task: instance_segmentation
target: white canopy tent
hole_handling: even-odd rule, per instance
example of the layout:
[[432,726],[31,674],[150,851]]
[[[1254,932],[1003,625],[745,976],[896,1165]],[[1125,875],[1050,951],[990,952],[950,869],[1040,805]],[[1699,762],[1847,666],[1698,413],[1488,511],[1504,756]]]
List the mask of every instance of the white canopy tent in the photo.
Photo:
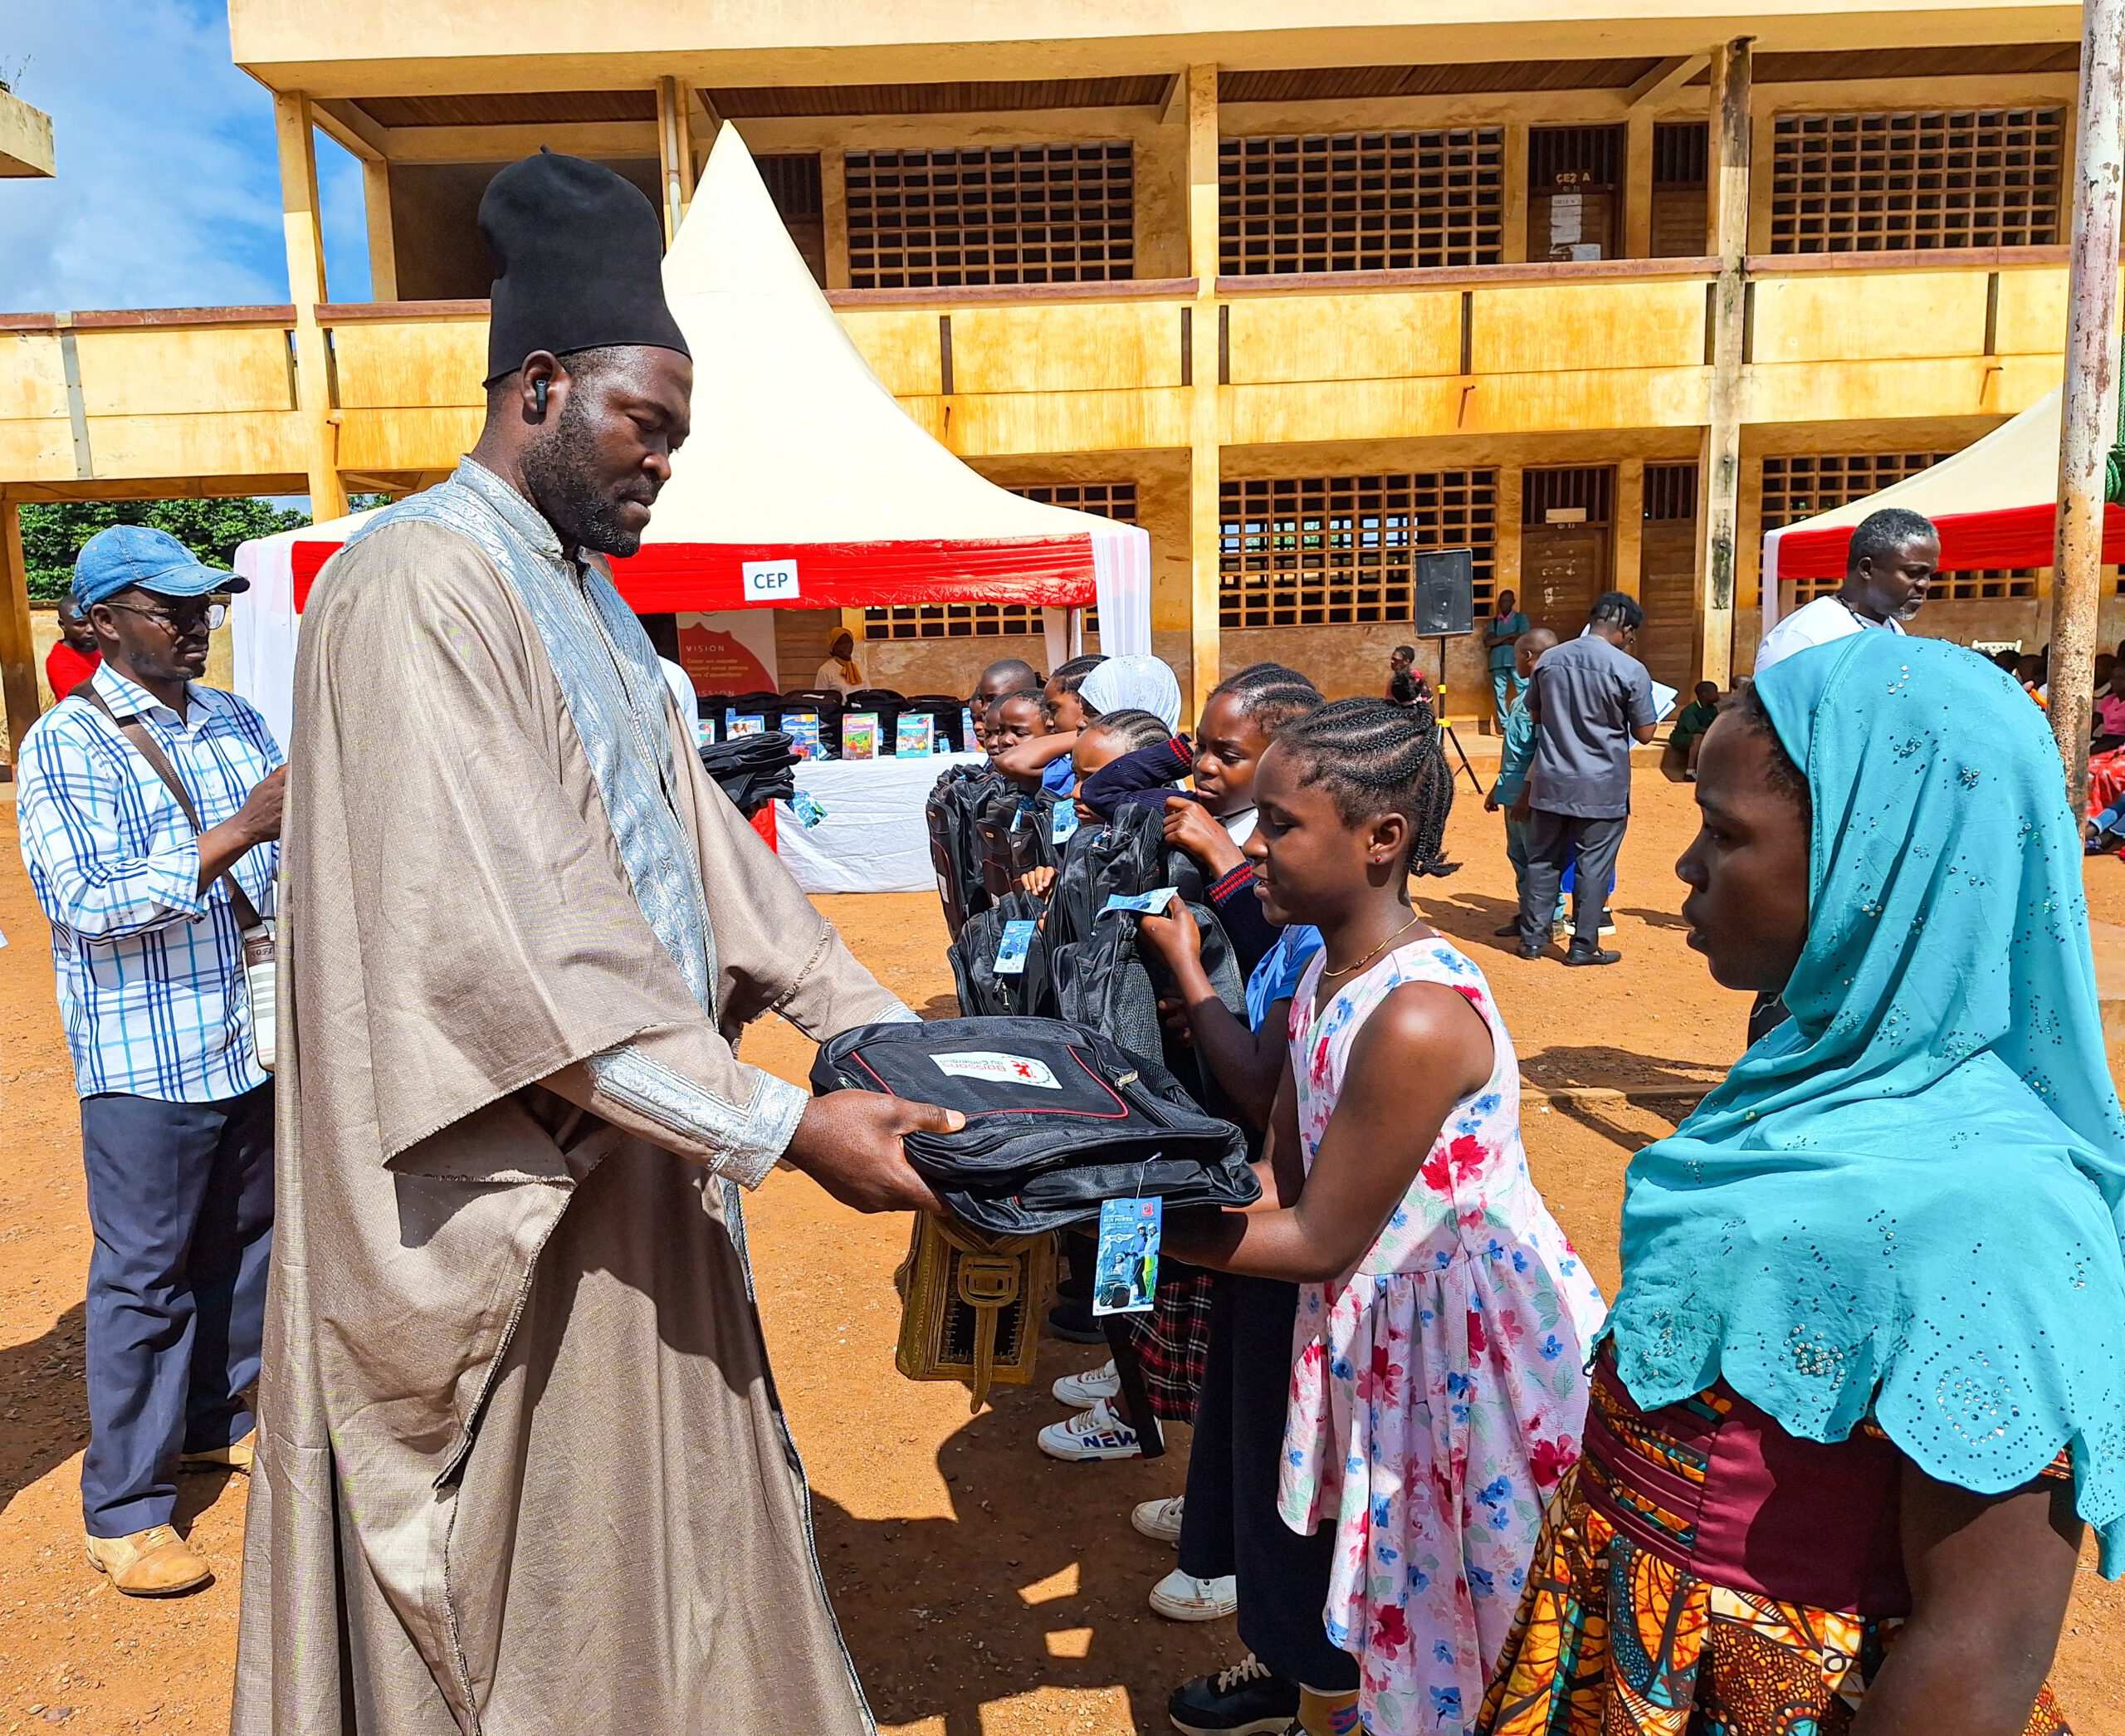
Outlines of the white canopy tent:
[[[973,601],[1037,606],[1045,610],[1051,663],[1076,649],[1063,613],[1098,603],[1101,647],[1112,654],[1150,652],[1149,535],[1138,527],[1024,499],[980,476],[912,421],[866,364],[805,267],[735,129],[723,128],[664,267],[667,297],[695,357],[693,423],[638,555],[612,563],[618,588],[638,611],[720,611],[765,607],[852,608]],[[236,562],[253,588],[237,600],[233,619],[237,685],[286,739],[300,614],[318,571],[362,518],[359,515],[242,545]]]
[[[2057,389],[1966,448],[1868,496],[1765,534],[1761,584],[1766,632],[1785,612],[1784,584],[1842,578],[1852,530],[1877,511],[1898,507],[1919,513],[1933,522],[1942,541],[1942,570],[1961,571],[2049,566],[2053,558],[2059,453],[2062,389]],[[2103,559],[2113,564],[2125,557],[2125,516],[2114,506],[2106,508]]]

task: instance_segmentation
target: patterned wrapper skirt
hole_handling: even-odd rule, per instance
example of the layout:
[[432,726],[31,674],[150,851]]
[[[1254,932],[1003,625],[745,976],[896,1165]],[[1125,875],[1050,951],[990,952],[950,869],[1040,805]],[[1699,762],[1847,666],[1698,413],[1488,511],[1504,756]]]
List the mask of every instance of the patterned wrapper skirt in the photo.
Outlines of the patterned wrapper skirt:
[[[1483,1736],[1839,1736],[1848,1730],[1906,1618],[1839,1611],[1738,1588],[1680,1564],[1720,1520],[1701,1505],[1720,1455],[1707,1447],[1746,1405],[1721,1387],[1651,1415],[1637,1410],[1602,1360],[1589,1414],[1587,1452],[1551,1502],[1513,1629],[1492,1677],[1478,1728]],[[2048,1687],[2031,1710],[2025,1736],[2068,1736],[2069,1729]],[[1855,1513],[1823,1512],[1815,1537],[1849,1537],[1869,1528]],[[1893,1450],[1878,1435],[1850,1445],[1893,1464]],[[2045,1475],[2071,1475],[2065,1455]],[[1839,1450],[1803,1442],[1811,1457]]]

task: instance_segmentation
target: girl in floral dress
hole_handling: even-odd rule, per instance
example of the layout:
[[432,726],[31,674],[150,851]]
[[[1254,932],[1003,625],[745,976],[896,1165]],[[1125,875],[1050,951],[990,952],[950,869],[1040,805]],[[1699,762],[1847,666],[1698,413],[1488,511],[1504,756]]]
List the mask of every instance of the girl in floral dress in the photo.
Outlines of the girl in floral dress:
[[1430,712],[1355,698],[1326,707],[1282,730],[1257,774],[1258,829],[1247,849],[1271,921],[1314,923],[1325,940],[1292,1005],[1291,1065],[1273,1113],[1263,1207],[1172,1225],[1171,1251],[1191,1262],[1302,1284],[1279,1504],[1295,1531],[1334,1528],[1337,1557],[1323,1618],[1329,1637],[1360,1660],[1356,1696],[1306,1695],[1300,1722],[1311,1733],[1364,1729],[1378,1736],[1462,1736],[1478,1714],[1488,1670],[1507,1638],[1548,1496],[1577,1458],[1587,1394],[1583,1367],[1604,1311],[1599,1293],[1532,1184],[1518,1133],[1517,1060],[1480,971],[1421,922],[1407,897],[1409,867],[1438,858],[1453,788]]

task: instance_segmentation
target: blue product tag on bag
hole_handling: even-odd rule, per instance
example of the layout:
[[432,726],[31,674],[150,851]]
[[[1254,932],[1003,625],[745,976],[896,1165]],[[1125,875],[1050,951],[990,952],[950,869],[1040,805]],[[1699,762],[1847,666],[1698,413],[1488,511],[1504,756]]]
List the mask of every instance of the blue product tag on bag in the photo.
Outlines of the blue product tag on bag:
[[994,966],[996,975],[1023,974],[1026,968],[1030,943],[1038,925],[1033,920],[1015,920],[1005,923]]
[[1170,903],[1177,895],[1178,888],[1174,886],[1157,888],[1138,895],[1110,894],[1104,908],[1125,910],[1149,914],[1163,914]]
[[801,826],[807,830],[815,828],[827,817],[827,810],[808,792],[799,790],[795,792],[790,800],[790,805]]
[[1153,1308],[1162,1230],[1162,1199],[1155,1196],[1107,1200],[1101,1206],[1092,1308],[1096,1315],[1146,1312]]
[[1073,802],[1066,800],[1057,802],[1051,810],[1051,843],[1058,845],[1066,843],[1079,828],[1080,821]]

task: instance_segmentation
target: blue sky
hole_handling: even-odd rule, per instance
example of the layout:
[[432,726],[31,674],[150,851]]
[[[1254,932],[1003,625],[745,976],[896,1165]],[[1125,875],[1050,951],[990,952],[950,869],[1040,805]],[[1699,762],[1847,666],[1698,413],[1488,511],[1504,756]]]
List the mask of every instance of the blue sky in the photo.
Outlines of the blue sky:
[[[7,28],[0,32],[0,76],[54,120],[58,176],[51,181],[0,180],[0,311],[277,303],[288,298],[270,95],[231,63],[226,9],[206,0],[29,0],[6,7]],[[317,138],[330,293],[334,300],[366,300],[369,281],[359,164],[321,134]]]

